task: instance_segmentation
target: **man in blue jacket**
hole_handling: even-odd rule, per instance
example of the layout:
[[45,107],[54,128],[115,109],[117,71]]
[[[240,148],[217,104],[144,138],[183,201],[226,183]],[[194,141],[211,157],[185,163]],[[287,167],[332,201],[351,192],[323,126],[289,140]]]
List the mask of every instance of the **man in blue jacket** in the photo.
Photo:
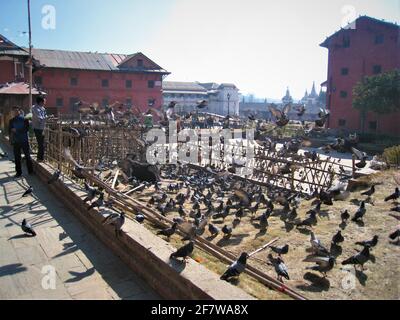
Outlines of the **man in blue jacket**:
[[10,120],[9,125],[9,132],[10,140],[13,146],[15,161],[16,174],[15,178],[21,177],[22,173],[21,162],[21,150],[23,151],[25,156],[28,172],[29,174],[33,174],[33,168],[30,153],[30,149],[28,137],[29,127],[29,120],[24,118],[24,114],[22,109],[18,107],[13,108],[14,117]]

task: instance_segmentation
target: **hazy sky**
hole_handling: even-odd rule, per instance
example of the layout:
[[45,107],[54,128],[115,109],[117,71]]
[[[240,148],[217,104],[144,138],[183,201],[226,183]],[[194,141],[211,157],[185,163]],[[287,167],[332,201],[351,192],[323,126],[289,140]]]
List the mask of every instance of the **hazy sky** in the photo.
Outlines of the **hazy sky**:
[[[166,80],[235,83],[243,94],[253,93],[259,97],[282,98],[288,85],[295,99],[302,98],[306,89],[310,90],[314,80],[318,86],[326,79],[327,67],[327,49],[318,46],[321,42],[347,22],[361,15],[367,15],[392,22],[400,23],[400,0],[282,0],[278,1],[264,0],[112,0],[32,0],[33,46],[39,48],[125,53],[143,52],[172,74]],[[0,0],[0,33],[20,45],[28,46],[28,35],[21,33],[28,30],[26,0]],[[52,5],[55,9],[55,29],[44,29],[41,22],[48,12],[41,13],[45,5]]]

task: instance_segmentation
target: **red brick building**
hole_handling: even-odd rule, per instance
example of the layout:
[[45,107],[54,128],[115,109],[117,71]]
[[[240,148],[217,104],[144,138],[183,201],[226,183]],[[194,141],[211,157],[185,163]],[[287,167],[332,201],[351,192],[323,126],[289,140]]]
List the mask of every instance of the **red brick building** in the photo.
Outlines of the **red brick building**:
[[[80,100],[90,103],[96,102],[102,105],[108,105],[118,101],[125,104],[138,107],[143,111],[153,108],[162,108],[162,81],[169,73],[143,54],[139,52],[131,55],[53,50],[33,49],[34,67],[33,80],[35,87],[47,93],[47,106],[63,113],[72,113],[76,111],[75,103]],[[25,65],[28,60],[28,49],[18,47],[0,35],[0,83],[22,81],[28,82],[28,70]]]
[[[361,16],[355,21],[326,39],[321,45],[329,50],[328,66],[327,94],[327,107],[331,113],[328,126],[333,129],[342,129],[363,132],[362,118],[358,110],[352,108],[352,95],[353,87],[366,76],[370,76],[390,71],[396,69],[400,69],[400,27],[395,24],[386,22],[365,16]],[[381,115],[374,113],[368,113],[364,123],[364,132],[394,135],[400,137],[400,113],[394,113],[387,115]]]

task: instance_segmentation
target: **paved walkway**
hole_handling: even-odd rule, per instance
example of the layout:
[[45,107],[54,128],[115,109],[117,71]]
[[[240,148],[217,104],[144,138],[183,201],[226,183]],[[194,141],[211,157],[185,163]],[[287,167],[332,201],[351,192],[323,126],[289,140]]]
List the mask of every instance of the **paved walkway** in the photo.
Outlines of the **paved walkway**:
[[[6,159],[0,159],[0,300],[9,299],[130,299],[134,300],[159,299],[159,297],[142,281],[117,257],[96,238],[86,230],[84,226],[55,199],[44,184],[35,176],[14,180],[14,163]],[[25,217],[32,225],[37,233],[37,238],[25,237],[19,225]],[[34,187],[34,195],[26,198],[20,198],[29,184]],[[51,289],[53,280],[55,284],[55,289]]]

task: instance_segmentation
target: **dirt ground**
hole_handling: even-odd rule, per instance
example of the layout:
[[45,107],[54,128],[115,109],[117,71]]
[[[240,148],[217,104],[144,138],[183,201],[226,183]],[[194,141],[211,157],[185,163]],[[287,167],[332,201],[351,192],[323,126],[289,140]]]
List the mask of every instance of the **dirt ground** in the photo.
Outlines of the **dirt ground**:
[[[384,202],[384,198],[393,193],[396,185],[392,176],[394,171],[385,171],[362,178],[371,184],[376,184],[376,191],[372,198],[374,203],[366,205],[367,211],[363,219],[363,224],[350,221],[345,225],[341,224],[340,214],[343,209],[348,209],[352,217],[356,211],[360,200],[367,199],[360,194],[367,189],[353,192],[346,201],[335,201],[333,206],[323,205],[317,225],[312,228],[316,236],[329,250],[332,237],[340,229],[345,240],[335,254],[337,262],[326,278],[316,271],[305,269],[313,264],[302,261],[309,255],[310,239],[310,232],[306,229],[298,229],[285,223],[282,217],[282,208],[277,204],[273,214],[268,221],[269,225],[266,231],[261,231],[256,222],[252,222],[248,213],[234,229],[231,239],[225,239],[220,235],[213,239],[206,230],[202,236],[236,255],[244,251],[249,253],[259,248],[276,237],[280,238],[276,245],[289,244],[289,253],[282,257],[289,271],[290,279],[285,281],[286,285],[298,291],[310,299],[337,300],[354,299],[400,299],[400,248],[399,243],[392,243],[387,236],[392,232],[400,222],[390,215],[390,208],[394,206],[392,202]],[[359,251],[362,247],[355,245],[356,241],[370,240],[375,235],[379,235],[379,242],[371,251],[371,258],[365,265],[365,271],[355,270],[353,266],[343,266],[341,262]],[[270,289],[247,275],[241,275],[239,281],[233,284],[240,287],[252,295],[260,299],[290,299],[286,295]],[[192,257],[199,262],[218,274],[222,274],[227,266],[208,254],[196,249]],[[271,251],[267,249],[250,258],[248,263],[276,278],[275,269],[266,263],[267,256]],[[305,213],[312,207],[311,201],[303,200],[297,212],[299,218],[305,217]],[[234,225],[234,216],[229,215],[223,223],[222,219],[211,222],[221,228],[224,224]],[[178,247],[182,245],[180,237],[174,235],[170,241]],[[137,197],[147,202],[149,193],[148,191]],[[261,205],[256,215],[260,214],[266,209]],[[167,217],[179,216],[176,212],[170,212]],[[147,224],[150,230],[157,231],[155,227]],[[175,194],[169,194],[173,199]]]

